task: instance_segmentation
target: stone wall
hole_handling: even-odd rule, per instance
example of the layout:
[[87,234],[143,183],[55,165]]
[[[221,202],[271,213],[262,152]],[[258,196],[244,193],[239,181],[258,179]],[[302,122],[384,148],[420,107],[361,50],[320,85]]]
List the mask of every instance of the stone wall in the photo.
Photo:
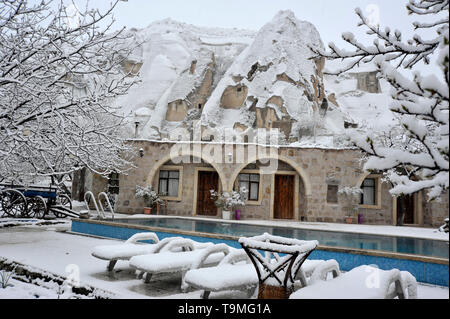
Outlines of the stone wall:
[[261,203],[258,205],[248,205],[241,209],[242,213],[241,214],[241,219],[257,219],[270,220],[270,212],[271,190],[270,186],[271,182],[271,175],[262,175],[261,180],[260,187],[262,187],[262,193]]
[[[362,174],[358,161],[359,153],[354,150],[329,150],[286,148],[278,148],[275,154],[284,165],[288,164],[298,174],[300,182],[298,201],[298,217],[308,221],[342,222],[346,213],[342,210],[343,202],[333,206],[326,203],[327,186],[326,181],[328,175],[334,174],[340,186],[348,186],[355,185]],[[152,183],[156,188],[156,177],[159,166],[167,162],[169,158],[171,143],[143,142],[135,142],[137,148],[143,147],[146,155],[138,159],[136,164],[138,168],[131,172],[129,176],[121,176],[120,183],[120,191],[117,208],[120,213],[137,213],[142,211],[143,205],[141,200],[134,198],[135,187],[137,183],[145,184],[152,178]],[[183,201],[179,203],[175,202],[169,202],[168,211],[178,215],[188,215],[192,214],[193,174],[196,164],[183,164]],[[260,205],[250,205],[245,208],[244,218],[266,219],[270,218],[271,175],[263,175],[261,184],[263,196]],[[222,154],[222,164],[218,161],[212,165],[218,172],[221,179],[221,185],[229,190],[237,175],[251,160],[251,156],[244,159],[248,163],[225,163],[224,154],[229,154],[230,149],[224,150],[225,146],[221,146]],[[207,144],[191,146],[190,154],[196,153],[203,157],[205,163],[214,162],[207,154]],[[236,146],[231,146],[233,154],[236,155]],[[244,153],[248,152],[247,145],[244,149]],[[285,170],[286,166],[280,166],[280,169]],[[389,222],[387,216],[385,222]]]
[[[387,183],[381,183],[381,199],[379,207],[367,208],[357,205],[357,211],[348,212],[353,203],[347,198],[339,194],[336,203],[327,203],[327,192],[330,181],[340,189],[344,187],[358,187],[366,175],[361,169],[358,151],[349,149],[341,150],[279,147],[271,149],[271,157],[278,157],[278,171],[292,170],[299,178],[297,220],[313,222],[332,222],[343,223],[346,216],[352,215],[357,223],[357,213],[363,214],[364,224],[393,225],[393,200]],[[146,185],[151,184],[156,190],[159,170],[162,165],[178,165],[183,167],[182,195],[180,200],[168,200],[167,213],[171,215],[192,216],[194,211],[195,189],[195,169],[199,167],[214,169],[219,175],[220,189],[231,191],[239,173],[251,163],[266,156],[252,156],[248,146],[225,145],[216,144],[221,153],[221,160],[214,159],[213,145],[206,143],[187,144],[183,146],[167,142],[134,141],[135,147],[144,149],[144,157],[136,159],[137,168],[120,177],[120,191],[116,207],[117,212],[129,214],[143,213],[144,202],[134,196],[136,185]],[[247,205],[242,211],[242,219],[270,219],[273,205],[273,175],[261,175],[260,186],[262,190],[261,202],[256,205]],[[439,226],[448,215],[448,194],[441,202],[429,203],[423,200],[423,225],[428,226]],[[191,155],[197,159],[202,158],[201,163],[189,163],[179,164],[171,162],[170,150],[175,145],[180,149],[184,149],[184,154]],[[245,153],[244,160],[236,163],[236,154]],[[233,154],[233,159],[225,158],[229,154]]]
[[446,191],[443,195],[439,201],[428,202],[425,195],[422,203],[423,205],[423,222],[425,226],[429,226],[437,228],[444,224],[444,219],[449,217],[449,191]]

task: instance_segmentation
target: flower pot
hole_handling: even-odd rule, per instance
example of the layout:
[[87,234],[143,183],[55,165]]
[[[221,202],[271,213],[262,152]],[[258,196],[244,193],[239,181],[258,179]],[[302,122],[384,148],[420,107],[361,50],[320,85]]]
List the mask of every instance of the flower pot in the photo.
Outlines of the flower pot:
[[222,219],[230,220],[231,218],[231,211],[223,210],[222,211]]
[[237,209],[235,213],[235,218],[236,220],[240,220],[241,216],[241,210],[239,209]]
[[150,215],[152,210],[152,208],[150,207],[144,207],[144,214]]
[[351,217],[345,217],[345,222],[348,224],[352,224],[353,222],[353,218]]

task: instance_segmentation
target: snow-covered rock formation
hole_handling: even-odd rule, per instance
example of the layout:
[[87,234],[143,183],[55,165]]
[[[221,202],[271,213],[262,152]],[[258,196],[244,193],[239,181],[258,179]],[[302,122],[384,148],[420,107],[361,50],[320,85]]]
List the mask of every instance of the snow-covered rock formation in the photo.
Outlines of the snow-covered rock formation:
[[321,72],[323,65],[323,60],[313,60],[311,51],[309,47],[323,47],[319,34],[313,25],[308,22],[298,20],[291,11],[281,11],[258,32],[252,44],[239,55],[220,81],[205,106],[202,116],[202,124],[209,127],[231,127],[243,130],[250,128],[279,128],[288,140],[298,140],[300,126],[313,126],[314,114],[318,112],[324,100],[324,91]]
[[[375,75],[375,85],[358,79],[357,75],[323,76],[325,60],[314,58],[310,48],[323,48],[323,43],[317,30],[311,23],[297,19],[291,11],[281,11],[257,32],[245,30],[198,27],[168,19],[152,23],[147,28],[131,31],[135,40],[142,43],[125,66],[138,76],[142,82],[133,88],[124,96],[115,101],[125,115],[129,116],[129,122],[124,132],[128,138],[153,139],[174,139],[172,133],[184,128],[192,134],[193,124],[201,132],[207,131],[215,133],[231,132],[237,136],[257,136],[261,131],[278,130],[280,138],[276,142],[296,146],[342,147],[347,145],[344,131],[347,126],[359,121],[370,107],[376,109],[378,105],[387,105],[388,96],[383,94]],[[191,134],[181,139],[203,139]]]

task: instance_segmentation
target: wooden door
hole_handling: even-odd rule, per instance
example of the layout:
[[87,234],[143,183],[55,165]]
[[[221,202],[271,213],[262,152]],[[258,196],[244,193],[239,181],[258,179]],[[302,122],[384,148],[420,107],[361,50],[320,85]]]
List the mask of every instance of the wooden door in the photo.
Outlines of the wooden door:
[[414,194],[410,194],[408,195],[404,195],[397,198],[397,207],[398,225],[409,224],[415,224],[415,211]]
[[196,214],[198,215],[217,216],[217,208],[214,202],[211,198],[210,190],[213,189],[217,191],[218,189],[219,176],[218,176],[217,172],[205,171],[199,171],[198,174],[197,200],[197,207]]
[[275,183],[274,206],[274,219],[294,219],[294,187],[295,175],[275,175]]

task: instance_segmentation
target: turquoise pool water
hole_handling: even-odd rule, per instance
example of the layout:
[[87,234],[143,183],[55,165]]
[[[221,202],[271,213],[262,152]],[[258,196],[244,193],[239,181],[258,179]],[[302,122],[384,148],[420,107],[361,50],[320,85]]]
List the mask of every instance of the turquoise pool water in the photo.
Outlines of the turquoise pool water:
[[233,223],[177,218],[161,218],[143,219],[116,219],[115,221],[120,223],[153,227],[159,227],[189,231],[235,236],[243,236],[248,237],[258,235],[267,232],[274,235],[305,240],[318,240],[319,244],[325,246],[351,248],[367,250],[374,250],[443,258],[449,258],[449,245],[448,241],[433,240],[394,236],[388,236],[325,231],[300,229],[288,227],[268,226],[263,226],[238,223]]

